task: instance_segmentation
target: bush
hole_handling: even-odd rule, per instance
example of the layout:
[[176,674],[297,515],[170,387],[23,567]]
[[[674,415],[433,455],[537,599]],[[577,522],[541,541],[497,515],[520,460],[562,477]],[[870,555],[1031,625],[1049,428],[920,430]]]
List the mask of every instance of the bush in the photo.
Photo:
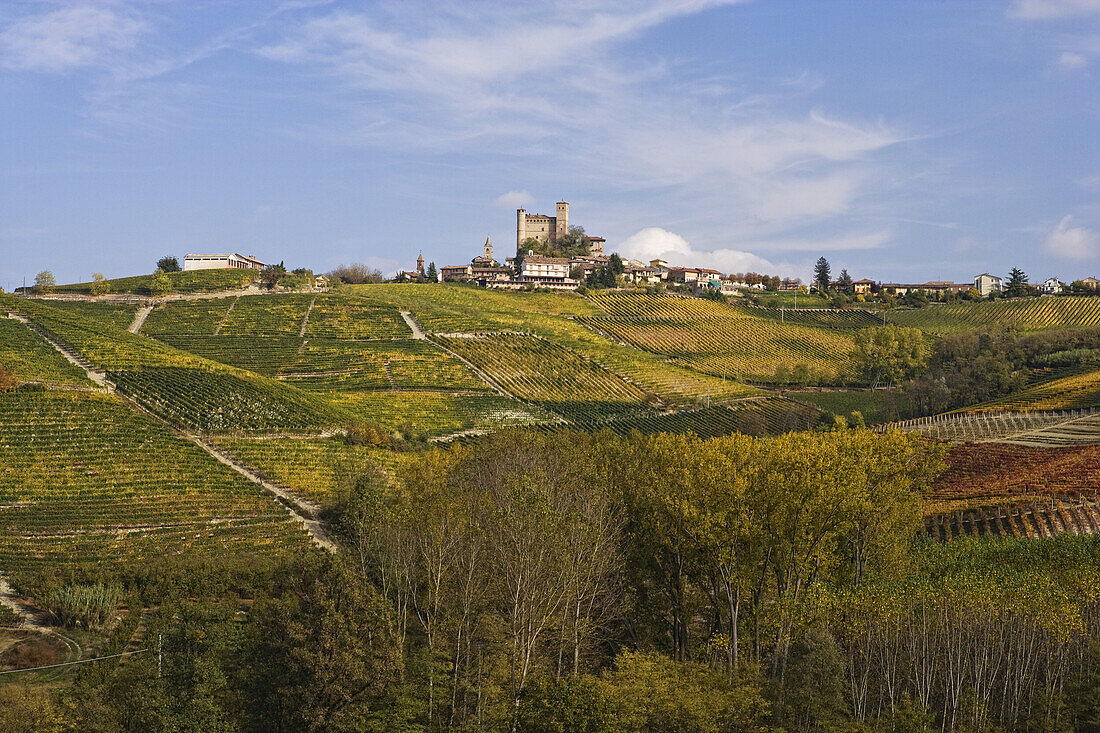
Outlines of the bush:
[[150,282],[149,288],[152,296],[159,297],[164,297],[171,291],[171,281],[164,271],[158,269],[154,274]]
[[176,256],[169,255],[161,258],[157,262],[157,269],[165,273],[182,271]]
[[349,427],[346,436],[347,445],[359,446],[363,445],[387,448],[393,447],[394,439],[383,427],[375,424],[359,423]]
[[98,272],[93,274],[93,281],[90,285],[89,289],[91,294],[97,296],[103,295],[108,293],[110,289],[109,284],[107,283],[103,274]]
[[110,618],[111,614],[121,595],[119,587],[98,583],[94,585],[67,585],[53,593],[49,610],[59,624],[69,628],[80,627],[91,630],[101,628]]
[[338,280],[348,284],[381,283],[384,279],[382,271],[362,263],[353,263],[345,265],[341,265],[326,274],[330,280]]

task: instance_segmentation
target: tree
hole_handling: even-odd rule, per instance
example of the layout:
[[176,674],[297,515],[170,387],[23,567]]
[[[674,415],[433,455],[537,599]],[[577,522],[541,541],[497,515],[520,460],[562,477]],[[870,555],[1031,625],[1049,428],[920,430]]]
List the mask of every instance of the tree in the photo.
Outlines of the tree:
[[90,286],[90,291],[92,295],[98,296],[103,295],[109,292],[109,285],[106,281],[105,276],[101,273],[97,272],[93,274],[93,280]]
[[162,271],[158,269],[152,276],[149,287],[150,294],[156,297],[165,297],[171,290],[172,284],[170,278]]
[[438,273],[436,265],[434,261],[430,262],[427,270],[426,277],[429,282],[438,282]]
[[313,556],[280,574],[271,597],[258,599],[252,610],[253,622],[250,628],[251,674],[258,729],[280,731],[348,729],[370,711],[372,703],[382,695],[401,670],[400,652],[395,639],[391,610],[384,597],[335,558]]
[[382,271],[362,263],[350,263],[352,264],[340,265],[325,275],[332,281],[340,281],[348,284],[381,283],[385,279]]
[[45,270],[38,273],[35,278],[35,284],[34,288],[36,292],[43,293],[51,292],[56,286],[56,281],[51,271]]
[[1022,297],[1029,294],[1028,276],[1019,268],[1015,267],[1010,271],[1008,281],[1005,287],[1005,297]]
[[826,258],[822,256],[817,261],[814,268],[814,282],[816,287],[819,292],[824,292],[828,290],[830,279],[830,266]]
[[173,272],[177,272],[182,271],[177,258],[172,255],[168,255],[158,260],[156,264],[158,269],[166,273]]
[[846,269],[842,269],[840,276],[838,277],[837,284],[838,290],[847,293],[852,292],[853,286],[853,282],[851,277]]
[[927,360],[923,333],[918,329],[891,325],[883,327],[865,329],[856,334],[856,350],[854,355],[860,372],[873,388],[883,383],[894,384],[910,377],[925,365]]
[[611,253],[608,263],[608,267],[614,275],[620,275],[624,273],[625,269],[624,264],[620,256],[616,253]]

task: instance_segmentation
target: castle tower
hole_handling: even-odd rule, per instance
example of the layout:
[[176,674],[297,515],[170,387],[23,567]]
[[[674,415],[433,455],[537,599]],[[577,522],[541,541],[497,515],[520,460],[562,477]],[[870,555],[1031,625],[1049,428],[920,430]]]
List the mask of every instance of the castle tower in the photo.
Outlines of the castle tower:
[[424,265],[424,259],[421,252],[417,260],[417,274],[422,276],[425,274]]
[[554,235],[554,240],[564,239],[568,232],[568,214],[569,206],[568,202],[558,201],[556,207],[556,217]]
[[492,261],[493,259],[493,248],[489,237],[488,236],[483,247],[483,257],[485,260]]
[[522,246],[523,242],[527,239],[526,226],[526,210],[520,207],[517,211],[517,249]]

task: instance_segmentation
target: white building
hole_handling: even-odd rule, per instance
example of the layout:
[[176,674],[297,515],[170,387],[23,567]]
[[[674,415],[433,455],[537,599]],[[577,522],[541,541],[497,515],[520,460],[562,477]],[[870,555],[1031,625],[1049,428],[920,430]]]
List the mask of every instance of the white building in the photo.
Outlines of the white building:
[[186,254],[184,258],[183,271],[211,269],[265,269],[266,264],[253,257],[234,253],[232,254]]
[[975,277],[974,282],[974,287],[978,290],[982,297],[986,297],[992,292],[1003,292],[1003,279],[997,276],[994,276],[988,273],[984,273]]
[[1057,278],[1053,277],[1046,279],[1041,287],[1041,291],[1045,294],[1061,294],[1065,289],[1065,284],[1058,280]]
[[540,255],[528,254],[522,260],[519,277],[514,281],[525,285],[529,283],[539,287],[574,289],[579,285],[578,281],[569,277],[570,267],[570,258],[556,257],[549,257]]

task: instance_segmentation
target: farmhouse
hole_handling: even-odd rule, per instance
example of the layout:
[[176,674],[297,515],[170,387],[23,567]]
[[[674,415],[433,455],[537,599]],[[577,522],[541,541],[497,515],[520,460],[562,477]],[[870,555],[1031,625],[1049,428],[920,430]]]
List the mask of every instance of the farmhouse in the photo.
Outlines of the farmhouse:
[[974,287],[978,290],[982,297],[986,297],[994,291],[999,292],[1003,291],[1003,279],[988,273],[983,273],[975,277],[974,282]]
[[210,269],[265,269],[266,264],[254,257],[233,253],[231,254],[185,254],[184,259],[183,271],[188,271]]
[[853,282],[852,285],[854,293],[858,295],[860,294],[865,295],[870,294],[876,285],[876,282],[872,280],[864,278]]
[[1061,281],[1054,277],[1050,277],[1045,280],[1041,287],[1041,291],[1045,294],[1061,294],[1065,289],[1065,285]]
[[1080,281],[1087,288],[1093,290],[1097,290],[1100,286],[1100,279],[1095,278],[1090,276],[1085,278]]

